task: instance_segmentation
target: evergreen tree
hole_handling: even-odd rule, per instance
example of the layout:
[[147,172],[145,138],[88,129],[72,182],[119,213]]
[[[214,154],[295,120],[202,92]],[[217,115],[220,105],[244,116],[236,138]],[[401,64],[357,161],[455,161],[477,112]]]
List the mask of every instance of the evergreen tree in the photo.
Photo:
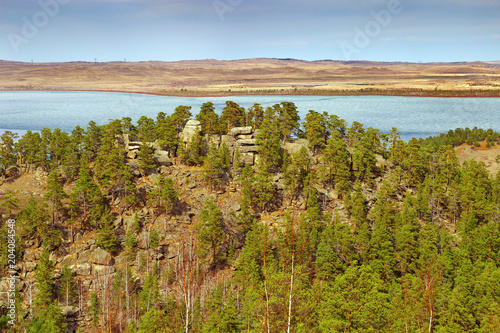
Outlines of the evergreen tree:
[[219,116],[215,112],[215,108],[212,102],[207,102],[202,105],[199,113],[196,117],[196,120],[200,121],[203,134],[218,134],[220,129],[219,122]]
[[69,197],[65,192],[60,178],[60,174],[57,169],[53,169],[49,175],[47,179],[47,184],[45,188],[46,192],[44,197],[51,203],[52,209],[52,223],[55,223],[59,218],[59,214],[63,213],[63,208],[62,199]]
[[282,165],[283,154],[280,141],[281,126],[274,109],[267,107],[264,119],[258,132],[256,142],[259,149],[259,166],[260,168],[269,172],[277,172]]
[[100,220],[98,224],[99,230],[98,228],[98,233],[95,244],[105,249],[110,251],[114,251],[118,248],[119,244],[118,240],[114,232],[114,225],[109,210],[105,210],[102,215]]
[[142,117],[138,119],[136,128],[139,141],[142,141],[145,146],[147,142],[151,142],[155,140],[156,139],[155,134],[154,127],[155,129],[155,124],[154,120],[148,117],[144,116],[142,116]]
[[247,126],[249,126],[253,125],[254,130],[255,130],[259,129],[262,123],[264,115],[264,110],[262,106],[258,103],[255,103],[252,107],[248,108],[247,115],[248,120],[247,121]]
[[383,332],[388,322],[389,316],[388,308],[389,304],[388,296],[384,291],[384,286],[378,275],[367,265],[353,266],[347,268],[345,274],[337,276],[333,285],[325,290],[324,298],[320,308],[320,330],[323,332]]
[[156,275],[152,274],[147,274],[141,291],[139,294],[140,303],[139,304],[142,309],[146,312],[149,312],[151,309],[158,310],[160,303],[160,294],[158,280]]
[[138,155],[139,159],[139,168],[142,169],[148,174],[153,170],[157,167],[156,166],[154,159],[154,151],[153,147],[149,144],[145,142],[139,151]]
[[334,187],[343,194],[347,193],[350,179],[350,155],[347,149],[347,146],[340,136],[341,135],[336,129],[332,134],[324,151],[324,154],[321,158],[320,175],[320,179]]
[[42,238],[47,237],[48,229],[47,223],[50,218],[50,214],[42,203],[37,203],[32,195],[24,207],[24,208],[17,218],[22,228],[21,235],[28,238],[34,237],[37,238]]
[[54,279],[52,275],[55,265],[49,258],[50,256],[49,250],[45,248],[40,257],[36,270],[35,277],[37,284],[38,294],[35,296],[33,314],[34,312],[34,322],[47,329],[47,332],[64,332],[66,324],[64,318],[58,305],[52,301],[54,294]]
[[60,282],[59,287],[59,294],[63,297],[63,301],[66,307],[73,305],[77,296],[77,291],[75,283],[73,279],[72,271],[67,264],[63,267],[61,274]]
[[234,333],[238,332],[239,321],[237,315],[237,310],[234,298],[231,291],[224,292],[223,287],[219,284],[212,292],[207,301],[206,310],[209,316],[207,320],[205,320],[202,331],[207,333],[214,332],[221,332]]
[[314,154],[316,154],[324,148],[326,144],[325,140],[327,136],[327,129],[325,120],[323,115],[311,109],[306,116],[304,125],[306,139],[308,140],[309,147],[312,149]]
[[245,109],[240,106],[236,103],[232,101],[226,101],[226,104],[221,114],[220,120],[221,132],[226,134],[231,128],[243,126],[245,123]]
[[10,131],[5,131],[0,137],[0,166],[5,170],[10,166],[16,164],[16,159],[14,143],[18,137],[17,133],[14,133]]
[[171,119],[175,127],[177,135],[178,136],[180,132],[184,129],[184,127],[189,119],[192,115],[190,111],[191,110],[191,106],[186,106],[180,105],[178,106],[177,106],[174,112],[171,117]]
[[300,124],[299,125],[300,117],[297,108],[293,102],[283,102],[279,105],[272,106],[277,110],[278,115],[278,119],[281,124],[281,128],[283,137],[283,144],[293,135],[297,135]]
[[207,200],[201,212],[200,220],[195,227],[198,233],[198,240],[200,244],[199,253],[201,257],[206,257],[210,252],[212,257],[212,261],[215,265],[217,261],[217,254],[224,239],[222,214],[221,211],[218,209],[214,200]]

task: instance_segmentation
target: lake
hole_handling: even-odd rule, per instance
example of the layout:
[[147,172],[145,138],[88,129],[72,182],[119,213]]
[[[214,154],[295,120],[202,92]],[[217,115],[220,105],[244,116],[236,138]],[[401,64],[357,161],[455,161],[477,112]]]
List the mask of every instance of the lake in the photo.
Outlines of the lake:
[[170,97],[123,93],[91,92],[81,92],[15,91],[13,92],[0,92],[0,131],[9,130],[23,134],[28,130],[39,130],[44,127],[57,128],[69,132],[77,125],[86,128],[89,121],[93,120],[98,124],[105,124],[111,119],[119,119],[130,116],[134,122],[143,115],[153,118],[160,112],[171,114],[178,105],[192,106],[191,112],[196,115],[204,102],[211,101],[216,107],[216,111],[220,113],[227,100],[232,100],[246,108],[258,102],[264,107],[285,101],[293,102],[298,106],[302,120],[309,110],[324,111],[335,114],[351,123],[357,121],[368,127],[377,128],[386,133],[395,126],[404,140],[427,137],[460,127],[492,128],[500,132],[500,98],[433,98],[411,97],[363,96],[246,96],[214,97]]

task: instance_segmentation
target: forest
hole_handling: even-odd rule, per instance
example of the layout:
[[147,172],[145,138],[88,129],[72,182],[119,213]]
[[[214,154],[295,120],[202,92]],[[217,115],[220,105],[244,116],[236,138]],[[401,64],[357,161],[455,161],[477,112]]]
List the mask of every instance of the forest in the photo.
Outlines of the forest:
[[[219,115],[212,102],[206,102],[195,116],[189,106],[180,105],[170,114],[161,111],[155,119],[143,116],[134,123],[128,116],[100,126],[91,121],[85,129],[77,125],[70,133],[48,128],[19,135],[7,130],[0,138],[0,162],[3,182],[18,180],[38,169],[44,176],[44,195],[22,200],[16,190],[1,194],[0,271],[7,277],[9,254],[8,220],[16,220],[15,256],[18,263],[15,297],[15,318],[12,322],[3,296],[0,308],[0,327],[6,332],[413,332],[500,332],[500,176],[488,173],[483,162],[471,160],[460,165],[453,148],[464,143],[477,146],[486,141],[488,148],[500,144],[500,133],[475,128],[456,129],[428,139],[401,140],[395,127],[387,134],[356,121],[350,124],[336,115],[310,110],[303,120],[293,102],[284,102],[265,108],[257,103],[246,109],[229,100]],[[240,149],[223,140],[238,127],[250,128],[255,134],[256,156],[254,166],[244,163]],[[197,119],[202,129],[183,141],[187,121]],[[172,166],[158,166],[154,146],[168,153]],[[134,167],[124,140],[140,145]],[[89,247],[93,255],[77,261],[70,258],[83,258]],[[284,148],[296,143],[294,152]],[[214,138],[224,138],[216,145]]]

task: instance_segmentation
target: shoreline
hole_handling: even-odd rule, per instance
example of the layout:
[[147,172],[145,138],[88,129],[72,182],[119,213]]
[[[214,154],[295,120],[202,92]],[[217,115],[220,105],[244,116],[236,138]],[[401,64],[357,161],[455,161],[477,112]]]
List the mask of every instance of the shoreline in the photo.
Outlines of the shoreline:
[[169,97],[187,97],[200,98],[223,97],[246,96],[328,96],[336,97],[371,96],[431,98],[500,98],[500,90],[471,90],[467,91],[455,90],[432,90],[400,89],[370,89],[348,90],[302,90],[298,89],[278,90],[266,89],[266,91],[248,91],[236,92],[220,91],[216,92],[202,91],[191,91],[187,90],[181,91],[161,91],[155,92],[118,90],[106,89],[22,89],[0,89],[0,92],[16,92],[27,91],[40,92],[44,91],[51,92],[94,92],[134,94]]

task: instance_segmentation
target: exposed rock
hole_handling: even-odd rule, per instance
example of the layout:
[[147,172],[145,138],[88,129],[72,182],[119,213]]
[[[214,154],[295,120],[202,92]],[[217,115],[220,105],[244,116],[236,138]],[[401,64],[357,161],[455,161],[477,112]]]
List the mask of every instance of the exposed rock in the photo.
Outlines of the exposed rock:
[[236,143],[241,146],[252,146],[256,145],[256,139],[245,139],[243,140],[237,140]]
[[246,135],[238,135],[238,140],[241,140],[254,139],[254,134],[250,134]]
[[82,238],[82,234],[79,232],[77,232],[74,237],[74,241],[77,242],[81,240]]
[[227,135],[222,135],[221,138],[221,144],[224,143],[225,143],[228,148],[234,146],[235,140],[233,136]]
[[240,146],[242,147],[238,147],[238,152],[239,150],[240,154],[245,153],[254,152],[252,153],[257,153],[258,151],[258,146]]
[[75,306],[68,306],[66,307],[62,307],[62,314],[67,317],[75,317],[77,316],[79,312],[79,308]]
[[155,163],[161,166],[170,166],[173,164],[169,157],[169,153],[166,151],[160,150],[156,150],[154,154],[154,159]]
[[114,225],[116,229],[117,228],[123,225],[123,218],[122,216],[118,216],[114,221]]
[[196,120],[189,120],[186,124],[182,132],[181,132],[179,137],[182,142],[186,143],[190,141],[193,136],[197,133],[201,132],[201,122]]
[[290,155],[294,155],[300,151],[302,147],[306,148],[310,157],[312,157],[312,153],[308,148],[308,141],[305,139],[298,139],[300,140],[296,140],[293,142],[288,142],[286,143],[282,146],[285,151]]
[[69,267],[73,266],[76,264],[77,260],[77,254],[71,254],[66,256],[65,256],[60,263],[60,266],[63,267],[66,265]]
[[83,250],[85,251],[81,251],[78,255],[78,263],[84,263],[89,261],[90,259],[91,254],[90,250]]
[[25,268],[27,272],[31,272],[34,271],[37,266],[37,263],[35,262],[27,262],[23,265],[25,265]]
[[146,145],[153,148],[153,150],[158,151],[156,150],[161,150],[161,147],[159,143],[155,140],[154,142],[147,142]]
[[254,165],[254,154],[252,153],[241,153],[241,162],[243,165],[247,165],[250,166]]
[[25,249],[24,256],[24,261],[35,261],[37,259],[35,253],[34,253],[31,251],[27,249],[26,251]]
[[6,169],[5,173],[7,177],[14,177],[18,175],[19,173],[19,168],[16,166],[11,166]]
[[95,274],[98,276],[101,276],[111,274],[116,272],[116,268],[112,266],[108,266],[96,265],[94,267]]
[[86,263],[77,264],[75,272],[77,275],[89,276],[91,274],[92,270],[92,266],[90,263],[86,262]]
[[253,128],[250,126],[246,127],[235,127],[230,130],[228,134],[234,137],[238,136],[239,135],[247,135],[253,133]]
[[212,134],[206,134],[205,137],[207,144],[210,148],[211,145],[213,145],[218,149],[221,144],[221,137],[220,135]]
[[108,266],[112,264],[113,259],[110,253],[100,248],[97,248],[92,254],[91,261],[92,263],[101,265]]
[[137,151],[133,150],[135,151],[129,151],[127,154],[127,158],[131,159],[135,159],[137,156]]

